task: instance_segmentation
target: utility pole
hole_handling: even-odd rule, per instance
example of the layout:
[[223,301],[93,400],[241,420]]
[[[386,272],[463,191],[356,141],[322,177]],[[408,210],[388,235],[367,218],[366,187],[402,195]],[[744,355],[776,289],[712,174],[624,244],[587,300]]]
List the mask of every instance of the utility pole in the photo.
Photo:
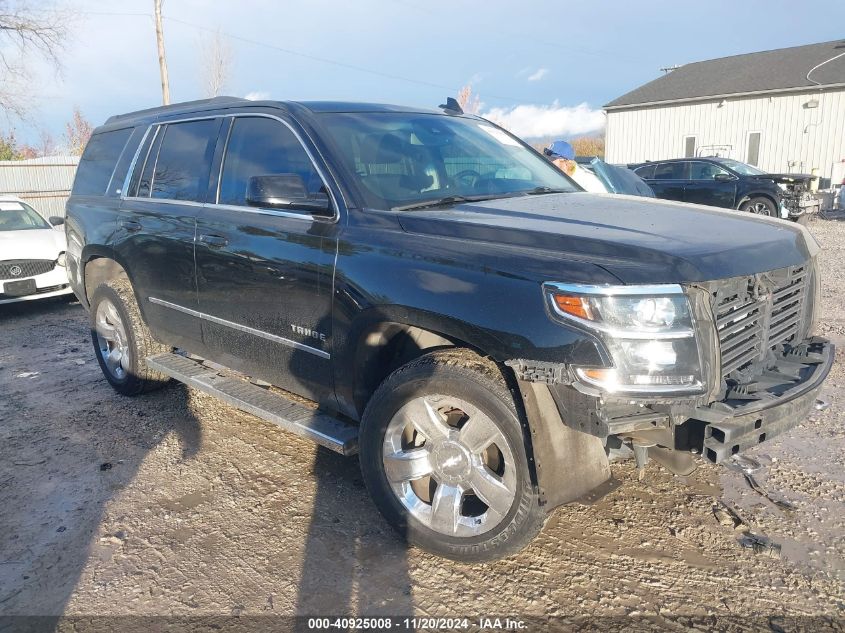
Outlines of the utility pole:
[[163,104],[166,105],[170,104],[170,94],[168,73],[164,45],[161,8],[162,0],[154,0],[155,14],[155,23],[158,52],[162,89]]

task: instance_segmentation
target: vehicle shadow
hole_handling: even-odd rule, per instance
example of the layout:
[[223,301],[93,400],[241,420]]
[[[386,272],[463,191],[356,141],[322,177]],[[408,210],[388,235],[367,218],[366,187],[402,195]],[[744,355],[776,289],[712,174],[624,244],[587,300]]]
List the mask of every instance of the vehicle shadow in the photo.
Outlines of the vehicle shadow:
[[[346,457],[318,446],[312,468],[317,486],[306,539],[296,605],[296,616],[412,616],[414,612],[406,543],[383,519],[370,499],[361,475],[359,459]],[[308,360],[306,352],[297,351],[291,357],[290,364],[293,368]],[[330,319],[325,318],[317,326],[317,331],[330,332]],[[296,628],[303,631],[308,629],[306,620],[300,619]]]
[[[49,630],[57,626],[86,567],[91,559],[107,560],[121,549],[127,537],[123,524],[103,524],[107,505],[131,484],[148,454],[171,432],[178,437],[182,460],[191,460],[201,444],[200,424],[191,412],[188,389],[177,384],[155,393],[128,399],[115,394],[104,379],[94,357],[85,311],[66,298],[0,306],[0,507],[0,613],[7,630]],[[45,620],[10,620],[10,616],[44,616]]]
[[[370,500],[361,478],[358,459],[344,457],[321,447],[317,450],[313,465],[317,488],[306,539],[296,605],[296,616],[413,616],[412,588],[408,569],[407,548],[400,538],[384,521]],[[308,629],[302,621],[301,630]]]

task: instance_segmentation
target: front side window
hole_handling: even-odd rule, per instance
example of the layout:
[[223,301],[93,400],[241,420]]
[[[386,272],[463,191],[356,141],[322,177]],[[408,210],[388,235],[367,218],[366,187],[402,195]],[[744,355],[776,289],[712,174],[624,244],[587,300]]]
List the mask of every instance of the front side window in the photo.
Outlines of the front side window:
[[675,162],[671,163],[664,163],[655,167],[654,179],[659,180],[682,180],[687,178],[688,168],[689,163],[685,162]]
[[35,229],[44,229],[51,227],[33,208],[23,203],[15,201],[0,201],[0,232],[5,231],[15,231]]
[[305,150],[294,134],[283,124],[277,120],[261,117],[242,117],[235,119],[228,141],[219,188],[218,204],[245,205],[248,182],[251,177],[284,174],[295,174],[301,177],[310,195],[324,189],[324,184]]
[[722,174],[728,175],[727,171],[712,163],[700,162],[691,162],[691,174],[690,179],[695,180],[714,180],[717,174]]
[[210,142],[217,129],[218,121],[211,119],[169,124],[159,131],[161,138],[157,158],[151,151],[147,164],[152,173],[152,182],[150,188],[150,197],[186,201],[202,202],[207,186],[210,160],[209,149]]
[[366,112],[362,113],[326,113],[319,115],[326,128],[345,171],[355,179],[368,207],[386,209],[416,206],[450,197],[497,197],[554,191],[572,192],[579,190],[560,170],[502,130],[484,121],[466,117],[400,112]]
[[72,195],[104,195],[118,160],[132,131],[132,127],[93,135],[87,144],[79,163],[74,181]]

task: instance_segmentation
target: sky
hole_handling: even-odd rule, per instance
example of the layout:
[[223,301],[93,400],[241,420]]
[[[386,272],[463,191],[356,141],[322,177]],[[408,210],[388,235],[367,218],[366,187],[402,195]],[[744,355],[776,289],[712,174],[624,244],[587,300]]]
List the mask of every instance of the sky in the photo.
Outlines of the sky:
[[[206,0],[163,0],[164,33],[173,102],[202,98],[201,59],[204,46],[218,29],[232,50],[232,71],[224,94],[286,100],[324,99],[385,102],[434,108],[469,83],[481,102],[481,112],[526,138],[553,137],[570,138],[600,131],[605,123],[601,105],[659,76],[663,67],[736,54],[845,38],[845,3],[840,0],[741,0],[678,1],[580,0],[559,1],[515,0],[244,0],[213,2]],[[45,129],[59,142],[75,106],[96,126],[114,114],[160,105],[161,93],[151,0],[59,0],[75,13],[59,74],[37,60],[33,61],[37,104],[29,123],[14,123],[18,140],[35,143]]]

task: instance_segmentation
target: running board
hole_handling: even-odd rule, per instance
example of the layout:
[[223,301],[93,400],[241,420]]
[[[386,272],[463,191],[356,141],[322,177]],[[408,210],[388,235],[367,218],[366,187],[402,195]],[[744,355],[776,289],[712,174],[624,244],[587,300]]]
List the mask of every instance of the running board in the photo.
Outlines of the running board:
[[218,398],[238,409],[252,414],[300,436],[310,439],[318,444],[343,455],[355,455],[358,451],[358,430],[356,426],[341,421],[316,409],[310,408],[240,378],[224,374],[217,369],[204,366],[202,362],[174,353],[166,353],[146,358],[146,362],[150,369],[160,372],[203,392]]

